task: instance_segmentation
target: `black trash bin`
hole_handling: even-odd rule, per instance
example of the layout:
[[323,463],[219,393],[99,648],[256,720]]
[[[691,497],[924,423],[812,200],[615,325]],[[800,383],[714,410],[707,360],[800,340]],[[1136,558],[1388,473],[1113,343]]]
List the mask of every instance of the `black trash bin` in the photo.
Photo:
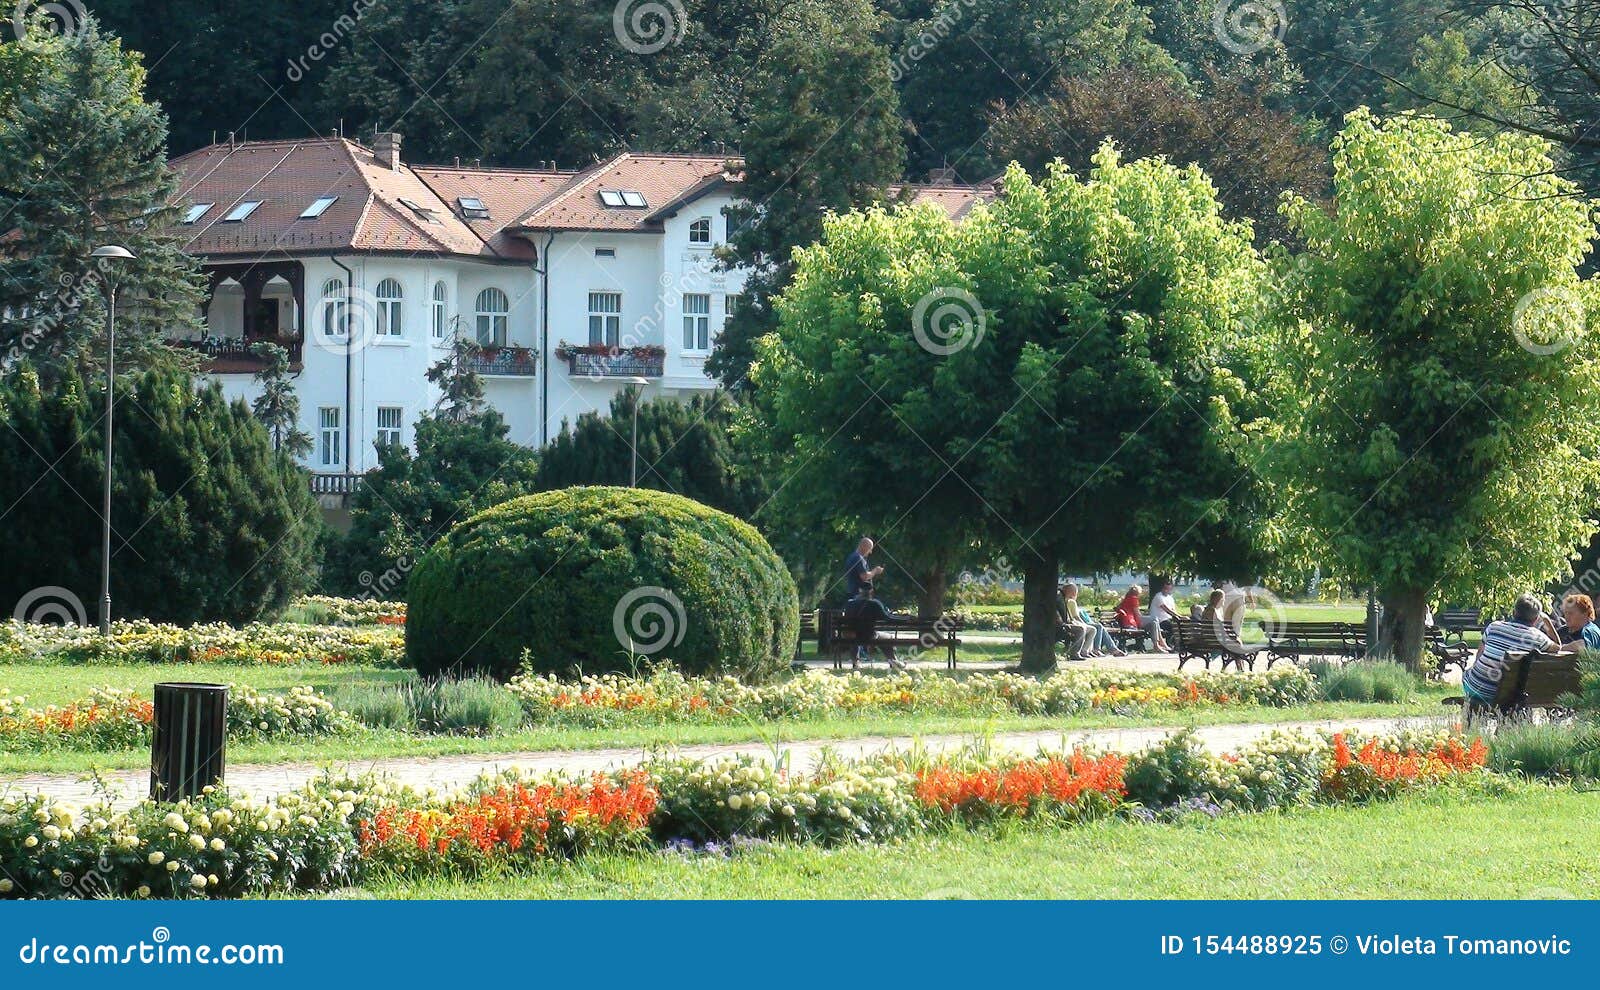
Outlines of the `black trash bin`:
[[205,787],[222,783],[225,769],[226,721],[228,690],[226,685],[197,683],[159,683],[155,685],[150,795],[153,800],[173,802],[198,796]]

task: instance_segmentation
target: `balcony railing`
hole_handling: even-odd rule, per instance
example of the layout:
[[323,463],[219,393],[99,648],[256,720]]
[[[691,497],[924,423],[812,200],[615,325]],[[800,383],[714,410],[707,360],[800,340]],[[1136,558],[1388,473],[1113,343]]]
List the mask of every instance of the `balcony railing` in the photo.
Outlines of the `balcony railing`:
[[310,488],[313,494],[352,494],[359,490],[362,484],[363,476],[359,474],[339,473],[311,473],[310,478]]
[[469,369],[479,374],[491,376],[534,376],[537,368],[537,352],[531,348],[507,346],[492,348],[485,348],[464,362]]
[[621,377],[659,377],[663,375],[664,355],[639,355],[628,353],[611,354],[579,352],[568,353],[569,370],[572,377],[606,378]]
[[179,340],[170,342],[180,348],[197,351],[208,358],[204,370],[209,373],[251,373],[265,366],[263,359],[253,352],[253,348],[262,341],[274,343],[286,350],[290,364],[296,366],[301,365],[303,358],[303,343],[299,340],[287,340],[276,338],[263,338],[257,339],[208,337],[195,340]]

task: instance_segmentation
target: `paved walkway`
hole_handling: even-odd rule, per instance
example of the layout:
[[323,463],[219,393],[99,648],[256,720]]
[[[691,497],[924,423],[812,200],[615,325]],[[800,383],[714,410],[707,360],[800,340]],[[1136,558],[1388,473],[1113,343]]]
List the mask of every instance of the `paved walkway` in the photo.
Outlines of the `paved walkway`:
[[[562,770],[581,774],[640,763],[651,754],[640,748],[460,755],[431,758],[394,758],[354,761],[338,765],[356,773],[379,772],[412,786],[445,790],[464,785],[485,772],[515,767],[529,771]],[[998,733],[983,740],[992,752],[1028,755],[1044,749],[1086,745],[1127,752],[1145,748],[1178,731],[1177,727],[1144,727]],[[931,754],[957,750],[976,741],[972,733],[915,737],[868,737],[776,743],[797,770],[811,767],[825,751],[838,757],[859,758],[892,750],[906,751],[915,746]],[[1208,748],[1218,752],[1234,750],[1277,729],[1312,730],[1348,729],[1375,732],[1434,720],[1381,718],[1281,723],[1221,725],[1197,728],[1196,734]],[[322,773],[328,764],[282,764],[231,766],[226,777],[231,789],[261,795],[292,791]],[[0,781],[0,791],[40,792],[82,804],[95,798],[93,783],[78,775],[32,774]],[[754,743],[682,746],[672,751],[678,755],[701,759],[745,754],[770,761],[775,745]],[[111,784],[120,807],[134,803],[148,789],[148,770],[107,772],[101,778]]]

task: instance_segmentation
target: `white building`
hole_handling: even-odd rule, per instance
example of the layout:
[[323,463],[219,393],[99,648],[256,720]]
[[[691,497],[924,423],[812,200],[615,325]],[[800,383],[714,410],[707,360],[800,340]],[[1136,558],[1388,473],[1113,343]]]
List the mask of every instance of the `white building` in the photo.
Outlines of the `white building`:
[[[255,396],[253,343],[272,339],[291,351],[304,428],[316,442],[305,462],[330,509],[376,464],[378,443],[410,443],[417,418],[435,407],[439,393],[424,377],[459,333],[484,346],[477,370],[484,376],[488,402],[506,418],[515,441],[540,447],[585,411],[605,411],[619,389],[640,387],[644,398],[693,395],[716,387],[703,365],[728,315],[739,304],[745,273],[720,269],[712,253],[728,236],[725,210],[736,198],[738,160],[719,156],[625,153],[581,171],[411,166],[401,160],[399,134],[380,134],[370,148],[342,138],[216,144],[175,159],[186,203],[187,251],[201,258],[210,282],[203,337],[178,342],[205,351],[208,370],[231,396]],[[959,216],[992,189],[939,184],[914,190]]]

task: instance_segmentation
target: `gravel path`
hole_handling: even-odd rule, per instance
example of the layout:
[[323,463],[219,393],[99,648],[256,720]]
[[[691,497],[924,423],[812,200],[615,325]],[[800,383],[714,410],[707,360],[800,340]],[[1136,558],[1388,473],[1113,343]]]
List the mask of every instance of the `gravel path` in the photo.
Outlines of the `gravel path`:
[[[256,794],[274,794],[296,789],[331,765],[357,772],[380,772],[412,786],[449,789],[469,782],[484,772],[515,767],[531,771],[561,770],[584,773],[636,764],[651,755],[641,748],[461,755],[429,758],[391,758],[332,764],[243,765],[229,768],[226,780],[231,789]],[[1144,727],[998,733],[984,740],[993,752],[1028,755],[1039,750],[1085,745],[1128,752],[1147,747],[1178,731],[1177,727]],[[954,751],[975,741],[974,735],[882,736],[778,743],[796,769],[811,767],[824,752],[857,759],[889,750],[906,750],[916,746],[930,753]],[[1382,718],[1264,724],[1221,725],[1196,728],[1196,734],[1213,752],[1231,751],[1275,730],[1309,730],[1352,729],[1370,732],[1386,731],[1427,720]],[[32,774],[0,780],[0,792],[40,792],[78,803],[90,801],[96,792],[93,783],[81,775]],[[684,746],[673,749],[674,754],[701,759],[744,754],[771,760],[774,747],[757,742]],[[148,771],[112,771],[103,775],[121,807],[134,803],[148,788]]]

